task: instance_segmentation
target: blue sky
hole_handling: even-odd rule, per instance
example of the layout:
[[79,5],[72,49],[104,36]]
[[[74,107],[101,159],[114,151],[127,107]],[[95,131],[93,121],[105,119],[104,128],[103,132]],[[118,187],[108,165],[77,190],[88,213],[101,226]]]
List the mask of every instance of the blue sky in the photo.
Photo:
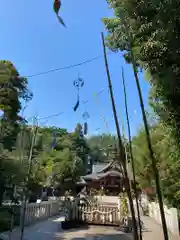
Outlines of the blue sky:
[[[13,1],[1,0],[0,17],[0,27],[1,31],[0,46],[1,59],[11,60],[22,76],[26,76],[60,67],[78,63],[91,58],[102,54],[102,46],[100,33],[105,30],[101,20],[102,17],[112,16],[113,12],[109,9],[105,0],[93,0],[89,1],[81,0],[64,0],[61,14],[67,26],[67,29],[63,28],[58,22],[52,10],[52,0],[19,0]],[[108,124],[109,132],[114,133],[115,129],[108,90],[106,74],[104,66],[103,58],[101,58],[78,68],[73,68],[63,71],[58,71],[45,75],[29,78],[29,87],[34,95],[33,100],[29,102],[24,114],[30,120],[35,114],[39,117],[43,117],[62,112],[64,113],[58,117],[51,118],[46,121],[41,121],[41,124],[67,128],[70,132],[73,130],[77,122],[83,123],[82,113],[86,110],[82,103],[80,109],[74,114],[73,107],[76,101],[76,91],[73,85],[73,80],[77,79],[78,71],[84,80],[85,84],[81,91],[81,103],[88,100],[86,107],[90,115],[89,124],[89,134],[95,133],[97,128],[100,128],[99,132],[107,132],[101,117],[101,112],[103,113]],[[123,97],[121,73],[121,66],[124,67],[127,85],[129,109],[132,131],[134,135],[142,121],[136,87],[131,66],[127,65],[119,54],[112,53],[108,57],[117,107],[118,116],[125,121],[124,101]],[[147,106],[149,86],[141,74],[141,84],[146,107]],[[100,91],[101,89],[105,90],[99,95],[99,105],[96,104],[93,94]],[[133,113],[136,109],[136,114]]]

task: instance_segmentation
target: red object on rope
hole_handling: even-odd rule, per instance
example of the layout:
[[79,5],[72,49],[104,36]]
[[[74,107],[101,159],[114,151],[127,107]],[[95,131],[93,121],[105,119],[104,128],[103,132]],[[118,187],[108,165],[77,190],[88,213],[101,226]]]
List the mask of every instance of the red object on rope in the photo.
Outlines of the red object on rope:
[[59,0],[54,0],[54,10],[56,14],[58,14],[61,6],[61,1]]
[[60,11],[61,5],[62,5],[61,0],[54,0],[53,8],[55,13],[56,13],[58,19],[61,24],[65,27],[66,27],[66,26],[63,20],[58,14],[59,14],[59,9]]

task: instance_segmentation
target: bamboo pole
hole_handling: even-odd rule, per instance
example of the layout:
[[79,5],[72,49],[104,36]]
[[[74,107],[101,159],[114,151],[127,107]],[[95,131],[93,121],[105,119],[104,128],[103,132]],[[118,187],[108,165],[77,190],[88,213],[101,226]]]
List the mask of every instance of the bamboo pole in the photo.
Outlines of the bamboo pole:
[[35,128],[33,132],[30,148],[29,152],[28,163],[29,161],[28,173],[26,183],[26,189],[25,191],[24,202],[22,215],[21,222],[21,235],[20,239],[23,240],[24,234],[24,224],[26,211],[26,207],[28,195],[28,185],[30,178],[33,162],[32,160],[33,160],[32,158],[33,150],[36,139],[38,128],[36,124],[36,127],[34,123]]
[[146,115],[145,110],[140,83],[138,75],[136,63],[134,55],[132,48],[132,38],[128,29],[128,27],[124,17],[123,18],[124,13],[121,14],[122,17],[121,18],[122,22],[124,25],[128,40],[129,44],[133,70],[138,92],[141,110],[142,112],[143,119],[146,135],[147,145],[148,143],[149,155],[152,163],[152,167],[154,174],[156,186],[156,188],[159,204],[160,211],[162,223],[163,230],[164,236],[164,240],[169,240],[167,227],[164,210],[163,198],[160,185],[160,181],[158,169],[156,164],[156,160],[154,154],[151,141],[150,133],[148,125],[148,123]]
[[102,33],[101,33],[103,49],[105,66],[107,75],[109,89],[112,106],[114,117],[116,128],[118,139],[118,143],[119,151],[118,155],[120,166],[122,163],[125,178],[126,182],[125,186],[126,186],[127,195],[128,195],[131,212],[132,216],[133,225],[134,229],[133,233],[134,237],[134,240],[138,240],[139,239],[138,235],[137,226],[134,209],[133,202],[131,194],[130,187],[127,170],[126,164],[124,147],[122,141],[121,137],[119,124],[118,121],[116,109],[113,92],[112,88],[112,84],[109,69],[108,64],[106,51],[104,38],[104,34]]
[[124,70],[122,66],[122,76],[123,84],[124,96],[125,108],[126,114],[126,118],[128,130],[129,149],[131,161],[132,171],[134,184],[135,196],[137,211],[138,218],[139,230],[140,235],[139,233],[140,240],[142,240],[142,230],[140,214],[140,210],[138,200],[138,196],[137,192],[136,183],[135,169],[133,153],[132,148],[132,141],[130,125],[128,110],[127,96],[125,80],[124,74]]

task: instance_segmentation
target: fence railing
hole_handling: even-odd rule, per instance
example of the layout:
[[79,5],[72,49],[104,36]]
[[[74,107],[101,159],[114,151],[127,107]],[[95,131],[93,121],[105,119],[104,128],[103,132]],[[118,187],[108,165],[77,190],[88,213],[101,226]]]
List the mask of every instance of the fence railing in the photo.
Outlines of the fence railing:
[[[179,230],[178,217],[178,213],[176,208],[169,208],[165,205],[164,204],[164,209],[165,215],[167,226],[171,233],[175,234],[179,236]],[[149,216],[155,220],[160,224],[162,224],[161,219],[160,211],[159,206],[159,204],[155,202],[151,202],[150,204],[149,202]]]
[[75,203],[69,202],[70,203],[66,205],[65,216],[66,221],[79,220],[90,224],[115,225],[119,225],[120,222],[122,217],[120,213],[120,208],[119,210],[118,206],[105,206],[91,205],[79,206]]
[[[47,219],[48,218],[56,215],[59,213],[61,206],[61,201],[46,201],[48,202],[34,203],[27,204],[26,208],[25,221],[26,222],[24,222],[26,226],[34,223],[39,220]],[[23,208],[22,206],[21,213]]]

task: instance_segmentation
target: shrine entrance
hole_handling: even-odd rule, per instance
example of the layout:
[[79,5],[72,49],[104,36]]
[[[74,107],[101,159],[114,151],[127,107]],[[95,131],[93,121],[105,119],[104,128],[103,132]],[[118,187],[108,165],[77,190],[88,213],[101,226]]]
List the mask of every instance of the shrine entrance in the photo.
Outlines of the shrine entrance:
[[106,206],[90,205],[86,205],[84,206],[79,206],[78,210],[79,214],[79,217],[82,221],[87,223],[91,225],[105,225],[118,226],[120,223],[120,212],[117,206]]

